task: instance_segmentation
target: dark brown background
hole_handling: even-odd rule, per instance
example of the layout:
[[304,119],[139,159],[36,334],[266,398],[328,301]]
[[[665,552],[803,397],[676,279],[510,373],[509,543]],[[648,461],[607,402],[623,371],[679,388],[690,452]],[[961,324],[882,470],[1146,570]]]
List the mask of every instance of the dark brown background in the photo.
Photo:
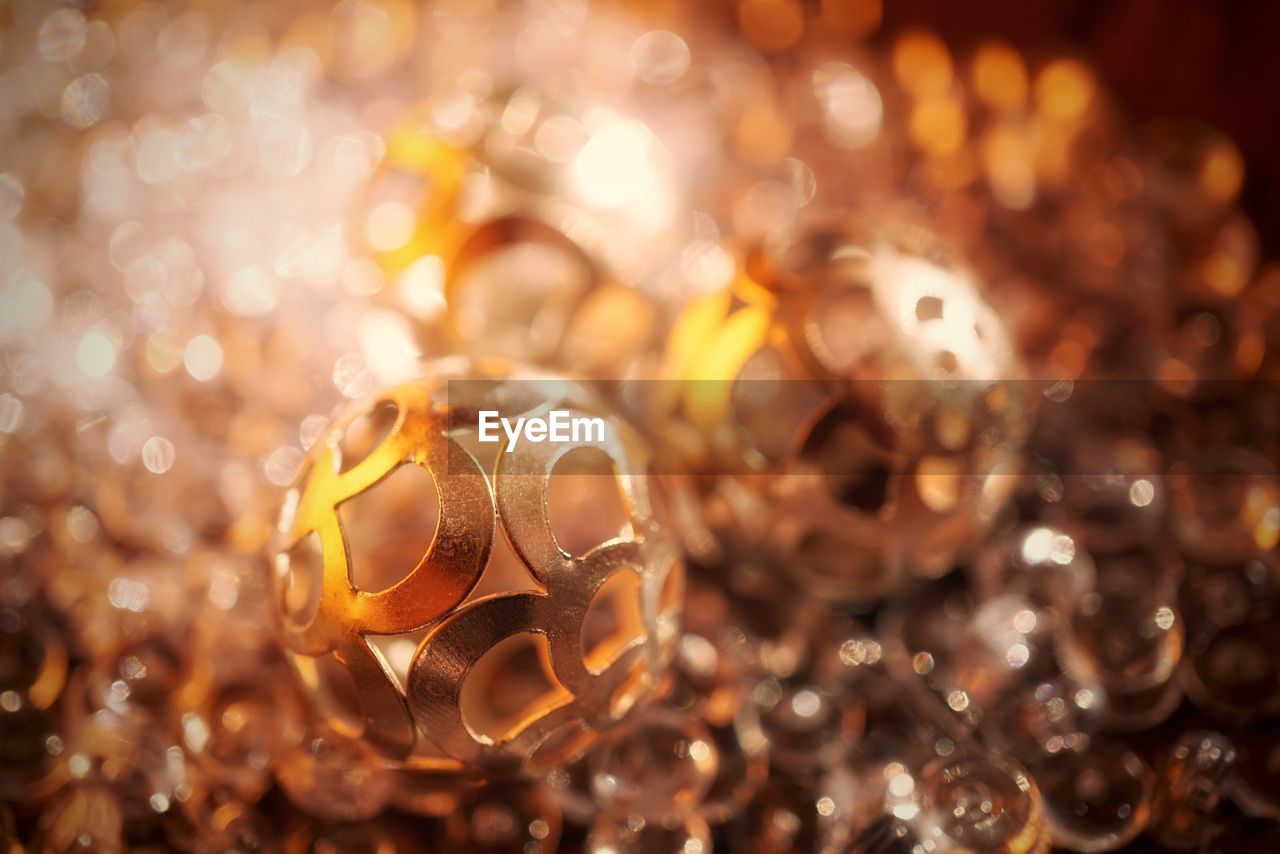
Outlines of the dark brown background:
[[1082,50],[1095,61],[1106,81],[1138,119],[1162,116],[1200,118],[1229,134],[1241,148],[1248,166],[1241,204],[1256,223],[1266,259],[1280,258],[1280,0],[942,0],[885,0],[883,24],[878,39],[887,39],[906,27],[921,26],[934,30],[955,48],[965,49],[988,37],[1001,37],[1029,52],[1067,46]]

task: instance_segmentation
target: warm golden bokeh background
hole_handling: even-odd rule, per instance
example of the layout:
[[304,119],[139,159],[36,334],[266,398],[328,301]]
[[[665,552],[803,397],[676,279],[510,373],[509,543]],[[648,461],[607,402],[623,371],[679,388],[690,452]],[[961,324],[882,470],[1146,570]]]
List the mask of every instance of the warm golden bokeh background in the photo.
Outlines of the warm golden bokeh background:
[[1139,120],[1164,116],[1194,116],[1220,129],[1234,140],[1245,156],[1248,171],[1241,204],[1257,224],[1266,257],[1280,253],[1280,126],[1273,103],[1280,75],[1280,4],[1263,0],[1172,0],[1041,0],[1029,3],[1016,0],[986,0],[980,3],[957,3],[946,0],[895,0],[885,4],[879,40],[912,25],[929,27],[956,49],[998,36],[1025,50],[1046,46],[1075,46],[1087,51],[1101,74]]

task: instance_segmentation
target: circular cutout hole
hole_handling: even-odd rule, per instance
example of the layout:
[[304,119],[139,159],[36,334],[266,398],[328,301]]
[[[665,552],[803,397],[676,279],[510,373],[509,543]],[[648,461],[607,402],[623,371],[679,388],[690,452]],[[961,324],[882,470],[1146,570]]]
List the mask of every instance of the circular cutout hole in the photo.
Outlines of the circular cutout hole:
[[938,373],[944,377],[951,377],[956,375],[959,369],[959,362],[958,358],[954,352],[948,350],[944,350],[937,353],[935,359],[935,366]]
[[337,731],[348,737],[357,738],[362,735],[365,727],[365,719],[358,689],[350,672],[331,652],[315,657],[291,654],[295,667],[314,702],[317,709]]
[[276,583],[286,621],[296,629],[310,624],[318,611],[324,575],[322,550],[318,534],[313,530],[293,546],[276,556]]
[[422,640],[429,631],[425,628],[413,632],[391,635],[366,635],[366,639],[372,651],[390,671],[401,694],[407,693],[408,676],[412,665],[412,661]]
[[890,450],[893,445],[893,435],[882,417],[854,399],[846,399],[834,407],[815,424],[806,441],[801,455],[815,462],[823,472],[832,498],[840,505],[867,515],[876,515],[887,511],[896,494],[898,475],[894,473]]
[[[559,344],[574,305],[590,283],[591,273],[581,260],[558,248],[531,242],[522,242],[494,250],[476,261],[463,273],[454,298],[454,323],[459,334],[466,340],[483,340],[494,349],[494,355],[533,360],[551,354]],[[512,288],[511,282],[520,282],[522,287]]]
[[543,588],[533,576],[528,566],[515,551],[505,533],[499,530],[495,533],[489,559],[475,587],[464,602],[471,602],[487,596],[498,594],[510,594],[524,592],[543,592]]
[[541,633],[519,632],[501,640],[482,655],[466,675],[460,696],[459,704],[464,724],[478,738],[499,742],[509,739],[549,712],[571,701],[572,697],[554,676],[547,639]]
[[934,296],[923,296],[916,302],[915,315],[918,322],[925,322],[935,320],[940,320],[943,316],[943,302],[941,298]]
[[399,412],[397,406],[393,401],[383,400],[375,404],[372,408],[353,419],[347,426],[337,446],[339,461],[339,473],[349,471],[369,456],[387,437],[395,426]]
[[351,582],[359,591],[380,592],[389,589],[409,575],[428,552],[434,540],[439,522],[440,502],[434,479],[430,471],[414,463],[407,463],[399,466],[385,479],[364,493],[343,502],[338,509],[349,552],[349,574]]
[[570,555],[581,556],[609,541],[633,538],[633,531],[630,516],[624,503],[619,480],[612,459],[600,449],[587,447],[571,450],[555,464],[547,483],[546,509],[552,533],[559,547]]
[[625,568],[616,572],[603,583],[591,600],[584,617],[580,638],[583,656],[588,670],[595,674],[602,673],[628,649],[643,640],[645,632],[642,609],[640,576],[633,568]]

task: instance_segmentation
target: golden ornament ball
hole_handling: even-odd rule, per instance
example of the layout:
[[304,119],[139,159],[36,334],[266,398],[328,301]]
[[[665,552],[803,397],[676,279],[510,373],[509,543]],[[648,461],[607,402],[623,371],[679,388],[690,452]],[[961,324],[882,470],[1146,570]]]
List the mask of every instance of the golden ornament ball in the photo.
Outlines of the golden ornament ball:
[[[656,516],[649,489],[647,449],[637,433],[576,382],[505,362],[450,359],[427,364],[419,377],[357,402],[333,421],[312,447],[302,474],[286,498],[274,560],[278,605],[288,654],[317,710],[338,733],[366,740],[403,772],[532,770],[568,761],[653,693],[671,657],[683,602],[683,564]],[[564,442],[554,428],[558,418],[570,418]],[[554,427],[539,440],[531,424],[540,421]]]
[[659,387],[654,434],[669,437],[667,452],[704,477],[693,479],[702,495],[704,539],[728,543],[756,559],[772,557],[807,589],[832,599],[868,603],[891,592],[901,574],[941,576],[983,539],[1013,491],[1028,427],[1025,374],[1005,325],[987,300],[976,275],[929,232],[912,226],[870,227],[851,216],[833,214],[779,233],[744,251],[733,283],[690,303],[675,323],[666,357],[669,381]]

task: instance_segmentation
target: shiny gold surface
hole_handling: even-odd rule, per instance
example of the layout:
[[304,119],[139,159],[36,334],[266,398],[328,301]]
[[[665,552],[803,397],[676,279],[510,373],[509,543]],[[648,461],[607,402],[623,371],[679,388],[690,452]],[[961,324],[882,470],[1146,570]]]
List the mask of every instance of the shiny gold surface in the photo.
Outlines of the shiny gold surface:
[[[351,673],[363,718],[361,734],[390,758],[410,760],[437,752],[456,765],[547,765],[581,750],[598,731],[609,728],[655,686],[667,659],[678,615],[681,566],[677,553],[654,522],[645,478],[635,476],[645,453],[625,424],[611,423],[603,443],[530,444],[480,460],[474,438],[477,410],[491,404],[508,417],[559,406],[573,413],[594,411],[592,399],[571,383],[497,365],[450,385],[448,373],[429,366],[423,381],[396,386],[339,419],[312,451],[303,480],[287,499],[275,565],[287,643],[305,681],[320,689],[321,672],[313,657],[331,656]],[[380,483],[402,464],[428,470],[437,489],[438,521],[428,550],[400,581],[382,591],[357,590],[339,507],[348,501],[377,501]],[[574,556],[558,543],[547,510],[553,472],[563,458],[588,448],[606,455],[616,474],[592,477],[594,489],[616,489],[625,507],[629,533]],[[480,732],[464,713],[466,687],[485,655],[510,637],[530,633],[541,637],[540,664],[557,689],[491,735]],[[620,573],[633,573],[639,583],[632,597],[620,596],[618,607],[638,609],[629,626],[639,631],[602,662],[585,655],[584,624],[595,597]],[[485,575],[496,537],[507,541],[535,589],[469,597]],[[357,419],[386,404],[396,413],[385,437],[359,459],[343,459],[340,442]],[[420,633],[421,638],[406,671],[397,675],[371,637]],[[319,540],[323,564],[321,578],[303,579],[306,569],[297,565],[303,539],[314,534]],[[291,585],[317,584],[313,615],[291,609]],[[482,678],[497,685],[512,677],[509,664],[483,670]]]

